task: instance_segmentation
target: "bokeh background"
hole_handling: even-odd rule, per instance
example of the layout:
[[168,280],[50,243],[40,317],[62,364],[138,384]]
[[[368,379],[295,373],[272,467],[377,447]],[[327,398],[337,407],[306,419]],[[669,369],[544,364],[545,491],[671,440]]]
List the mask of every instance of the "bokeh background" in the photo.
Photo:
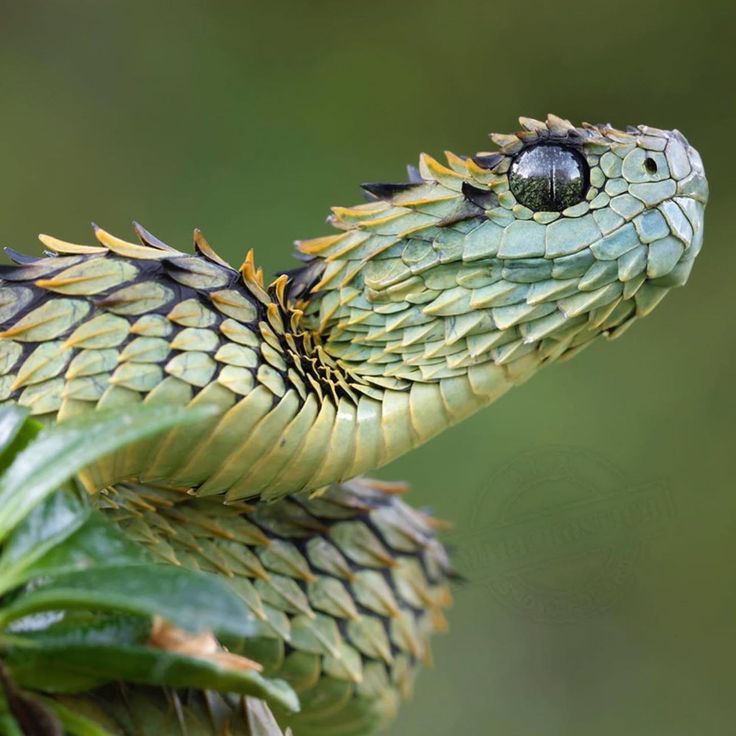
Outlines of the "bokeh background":
[[[711,185],[705,245],[690,283],[618,342],[596,344],[570,363],[553,367],[495,405],[384,470],[383,477],[410,479],[414,500],[457,524],[451,540],[466,582],[458,587],[450,634],[437,641],[434,668],[424,673],[391,734],[481,733],[508,736],[685,736],[732,733],[736,709],[733,687],[736,656],[734,378],[734,333],[736,194],[736,12],[732,1],[583,3],[568,7],[548,2],[406,1],[145,2],[98,0],[0,2],[0,242],[33,253],[38,230],[85,242],[90,219],[123,234],[134,217],[165,239],[186,248],[195,225],[235,264],[252,245],[267,273],[290,264],[291,240],[325,233],[327,206],[357,202],[359,181],[400,180],[419,151],[474,152],[488,147],[487,131],[515,129],[517,115],[542,116],[549,111],[577,120],[680,128],[703,155]],[[513,572],[493,549],[494,533],[510,524],[528,548],[530,538],[553,540],[532,554],[512,553]],[[590,493],[602,531],[565,538]]]

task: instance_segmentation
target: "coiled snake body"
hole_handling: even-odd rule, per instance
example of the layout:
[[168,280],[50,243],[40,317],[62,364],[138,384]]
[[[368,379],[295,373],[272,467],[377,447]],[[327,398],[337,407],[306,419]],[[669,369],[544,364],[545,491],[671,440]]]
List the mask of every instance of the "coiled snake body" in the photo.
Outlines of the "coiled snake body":
[[97,245],[77,245],[41,236],[50,254],[39,259],[9,252],[16,263],[0,270],[0,401],[21,403],[36,415],[60,421],[77,413],[134,402],[212,404],[221,410],[211,419],[118,454],[88,470],[83,480],[109,516],[163,559],[227,574],[261,623],[263,636],[244,644],[244,652],[293,685],[303,701],[295,733],[367,733],[393,715],[399,695],[408,693],[418,662],[428,657],[429,634],[443,624],[441,611],[448,601],[448,564],[429,517],[408,507],[383,483],[353,479],[396,458],[489,403],[548,363],[571,356],[600,336],[614,338],[654,308],[670,288],[685,284],[701,244],[707,187],[699,155],[679,133],[642,126],[621,131],[607,125],[575,125],[550,115],[545,122],[522,118],[519,134],[491,136],[499,149],[465,159],[448,153],[444,164],[424,154],[406,184],[364,184],[368,203],[332,209],[334,234],[297,243],[302,265],[267,284],[249,252],[238,271],[221,259],[197,231],[194,255],[175,250],[136,225],[139,243],[125,242],[96,227]]

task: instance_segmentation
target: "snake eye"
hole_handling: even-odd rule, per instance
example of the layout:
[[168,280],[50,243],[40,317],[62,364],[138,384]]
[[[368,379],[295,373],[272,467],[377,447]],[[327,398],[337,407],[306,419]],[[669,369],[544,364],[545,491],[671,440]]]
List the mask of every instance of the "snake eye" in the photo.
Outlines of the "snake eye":
[[518,202],[534,211],[561,211],[582,201],[585,197],[589,184],[589,168],[583,156],[574,149],[554,143],[541,143],[525,149],[516,156],[511,165],[509,173],[509,187]]

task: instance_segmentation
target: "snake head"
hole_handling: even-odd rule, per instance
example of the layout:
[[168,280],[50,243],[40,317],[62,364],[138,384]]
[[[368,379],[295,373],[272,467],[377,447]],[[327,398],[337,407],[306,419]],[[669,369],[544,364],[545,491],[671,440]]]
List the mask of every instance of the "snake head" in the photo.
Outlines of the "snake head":
[[[616,337],[636,319],[649,313],[670,288],[685,285],[703,241],[703,218],[709,192],[701,157],[678,130],[668,131],[642,125],[621,131],[608,124],[576,126],[551,114],[545,122],[521,118],[522,131],[513,135],[491,135],[501,150],[477,155],[466,165],[471,175],[480,177],[498,201],[485,212],[490,223],[470,238],[470,246],[463,254],[464,263],[489,258],[504,279],[518,280],[521,273],[527,277],[526,305],[540,307],[533,319],[517,323],[525,345],[579,328],[570,347],[585,345],[597,334]],[[490,172],[484,178],[478,169]]]
[[450,377],[488,360],[498,365],[523,365],[532,370],[546,362],[573,354],[599,336],[617,337],[636,320],[650,313],[671,288],[685,284],[702,243],[704,210],[709,193],[700,156],[681,133],[642,126],[619,130],[608,124],[576,126],[551,114],[544,122],[521,117],[521,132],[490,136],[498,149],[463,158],[447,152],[444,164],[425,154],[405,184],[365,184],[370,202],[354,207],[336,207],[330,220],[342,233],[301,243],[300,250],[319,264],[311,317],[329,352],[373,376],[425,381]]

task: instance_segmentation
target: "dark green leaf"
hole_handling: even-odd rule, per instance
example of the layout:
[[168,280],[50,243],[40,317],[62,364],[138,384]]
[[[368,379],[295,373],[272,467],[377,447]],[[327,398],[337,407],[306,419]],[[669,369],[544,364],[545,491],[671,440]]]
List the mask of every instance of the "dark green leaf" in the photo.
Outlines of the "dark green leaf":
[[142,405],[123,410],[89,412],[42,431],[35,440],[14,459],[0,480],[0,507],[3,511],[0,521],[0,541],[47,495],[89,464],[123,446],[150,436],[183,422],[201,420],[218,411],[209,405],[191,409],[158,405]]
[[82,645],[86,646],[99,645],[144,644],[149,640],[152,627],[151,618],[140,616],[104,614],[93,614],[89,612],[67,612],[64,616],[45,628],[25,632],[24,638],[10,648],[41,648],[47,646],[55,647],[73,645]]
[[86,716],[79,713],[64,705],[49,698],[47,698],[42,701],[49,711],[53,713],[61,724],[66,734],[70,736],[116,736],[116,734],[106,729]]
[[39,678],[50,665],[59,673],[65,671],[73,675],[117,681],[185,688],[208,689],[246,694],[267,700],[291,711],[298,711],[298,698],[285,681],[268,679],[253,671],[233,669],[212,661],[140,645],[102,645],[90,646],[69,644],[55,646],[47,645],[42,648],[11,652],[7,663],[16,681],[25,687],[39,687]]
[[4,472],[18,453],[26,447],[29,443],[41,430],[44,426],[39,422],[27,417],[27,410],[14,404],[0,409],[0,473]]
[[4,546],[0,560],[0,594],[23,582],[33,575],[34,564],[53,548],[74,533],[88,518],[90,511],[88,504],[74,492],[65,490],[53,493],[36,506],[20,523],[13,531]]
[[33,690],[46,692],[74,694],[87,691],[106,684],[110,678],[90,671],[83,673],[75,672],[66,667],[62,661],[54,660],[44,655],[44,651],[28,654],[21,650],[15,650],[6,656],[5,662],[10,669],[14,677],[23,687]]
[[39,630],[25,632],[24,637],[8,648],[7,660],[14,670],[15,677],[22,681],[25,687],[48,692],[65,693],[78,693],[100,686],[109,681],[109,676],[100,673],[72,671],[65,667],[63,660],[49,661],[41,668],[37,667],[35,661],[28,659],[28,650],[56,650],[69,646],[91,649],[101,646],[141,646],[146,644],[150,636],[151,628],[151,619],[141,617],[113,615],[95,616],[82,612],[68,614],[60,621],[54,621],[48,626]]
[[[27,567],[16,578],[16,582],[24,582],[36,576],[56,576],[95,567],[118,567],[130,564],[141,564],[151,562],[150,554],[143,547],[135,543],[98,513],[93,511],[78,530],[71,529],[71,534],[53,547]],[[0,573],[0,581],[4,577]]]
[[10,712],[0,710],[0,732],[5,736],[25,736],[21,730],[17,722]]
[[61,576],[23,595],[0,611],[0,625],[39,611],[74,609],[86,609],[124,612],[151,616],[158,615],[180,627],[194,632],[206,630],[233,636],[253,636],[256,631],[255,619],[242,601],[226,583],[213,575],[168,565],[152,564],[140,564],[115,567],[94,568]]
[[28,416],[28,410],[16,405],[6,405],[0,409],[0,453],[4,452],[13,441]]

